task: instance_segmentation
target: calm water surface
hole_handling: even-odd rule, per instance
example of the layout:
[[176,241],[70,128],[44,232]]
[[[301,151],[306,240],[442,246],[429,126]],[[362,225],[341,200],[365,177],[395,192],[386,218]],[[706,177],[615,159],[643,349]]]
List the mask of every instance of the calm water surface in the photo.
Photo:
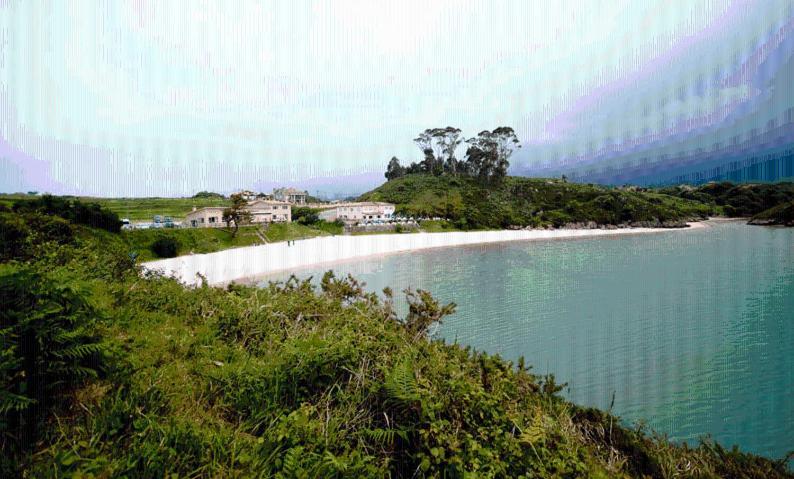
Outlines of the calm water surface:
[[[559,381],[569,383],[564,395],[576,403],[608,409],[614,392],[614,412],[630,423],[641,421],[676,440],[694,441],[707,433],[726,445],[738,444],[747,451],[777,457],[794,448],[794,229],[754,227],[735,222],[711,224],[705,229],[602,239],[513,243],[440,249],[389,256],[333,266],[337,273],[349,273],[366,282],[369,290],[380,291],[388,285],[397,291],[410,287],[429,290],[439,299],[459,305],[456,314],[446,319],[435,335],[512,359],[523,355],[537,373],[554,373]],[[295,275],[320,277],[327,268],[300,270]],[[269,279],[286,279],[283,274]]]

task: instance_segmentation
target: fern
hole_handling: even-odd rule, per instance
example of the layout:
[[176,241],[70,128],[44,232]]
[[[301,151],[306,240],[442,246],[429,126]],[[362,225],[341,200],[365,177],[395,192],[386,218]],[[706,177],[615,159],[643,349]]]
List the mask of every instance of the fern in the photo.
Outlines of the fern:
[[386,403],[399,410],[405,410],[413,406],[420,400],[419,389],[416,379],[413,367],[408,361],[404,361],[395,365],[393,369],[386,375],[384,382],[384,389],[386,393]]
[[47,412],[46,403],[58,403],[51,399],[85,380],[96,377],[104,348],[91,333],[95,312],[85,299],[86,294],[71,287],[62,286],[60,282],[26,268],[5,267],[0,272],[0,304],[4,305],[0,313],[0,422],[10,425],[2,432],[10,438],[19,438],[17,429],[25,426],[28,436],[25,441],[32,444],[38,424]]
[[298,477],[299,473],[301,470],[301,457],[304,452],[304,448],[299,445],[288,450],[283,457],[282,469],[278,476],[286,478],[294,477]]

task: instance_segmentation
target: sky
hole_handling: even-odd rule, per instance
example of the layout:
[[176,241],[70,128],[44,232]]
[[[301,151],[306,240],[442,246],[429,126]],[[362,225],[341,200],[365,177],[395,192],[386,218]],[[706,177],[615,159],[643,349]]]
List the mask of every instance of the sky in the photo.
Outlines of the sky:
[[503,125],[514,127],[524,147],[511,159],[513,173],[594,176],[642,168],[664,173],[694,162],[681,160],[712,150],[725,157],[725,143],[769,151],[758,135],[774,129],[775,149],[787,145],[793,100],[794,11],[790,0],[542,0],[260,1],[158,0],[51,2],[33,0],[0,0],[0,192],[34,191],[101,196],[180,196],[202,191],[270,190],[273,186],[294,185],[327,195],[361,192],[382,182],[386,164],[393,155],[408,163],[422,157],[412,139],[423,129],[452,125],[468,136]]

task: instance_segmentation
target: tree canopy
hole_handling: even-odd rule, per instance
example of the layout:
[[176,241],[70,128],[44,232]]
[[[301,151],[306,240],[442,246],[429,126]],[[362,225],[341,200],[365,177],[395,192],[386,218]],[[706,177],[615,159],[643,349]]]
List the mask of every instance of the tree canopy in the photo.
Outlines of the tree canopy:
[[[464,139],[461,130],[451,126],[441,128],[433,128],[424,130],[413,140],[422,152],[423,158],[419,163],[414,162],[407,166],[402,166],[396,157],[391,157],[385,176],[389,181],[412,173],[431,173],[435,175],[473,176],[483,183],[496,183],[506,176],[509,165],[509,159],[513,152],[520,147],[520,143],[513,129],[505,126],[499,127],[492,131],[484,130],[475,137]],[[465,160],[458,160],[455,153],[464,142],[468,144],[465,155]]]

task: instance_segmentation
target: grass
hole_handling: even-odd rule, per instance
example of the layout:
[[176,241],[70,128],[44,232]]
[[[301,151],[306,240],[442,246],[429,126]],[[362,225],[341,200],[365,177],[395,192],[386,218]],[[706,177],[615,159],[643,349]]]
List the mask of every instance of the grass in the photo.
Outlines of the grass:
[[210,253],[232,248],[264,244],[257,231],[270,243],[292,240],[297,240],[342,233],[341,227],[330,223],[321,222],[314,225],[304,225],[296,223],[275,223],[263,228],[256,226],[246,226],[240,227],[236,236],[232,236],[232,230],[225,228],[189,228],[125,230],[120,234],[128,251],[137,251],[140,262],[158,259],[150,249],[153,242],[159,238],[165,237],[174,238],[178,244],[178,255]]
[[439,232],[446,232],[463,231],[456,227],[454,223],[449,221],[443,220],[427,220],[421,222],[419,226],[421,231],[430,233]]
[[[81,201],[89,203],[96,203],[118,214],[120,218],[126,218],[134,222],[141,222],[152,221],[154,215],[169,216],[176,220],[184,219],[185,215],[191,211],[194,206],[198,208],[209,206],[228,206],[229,200],[219,198],[113,198],[79,197]],[[0,203],[10,207],[16,201],[32,198],[31,196],[20,194],[0,195]]]
[[129,230],[122,231],[121,235],[129,250],[138,252],[140,261],[157,259],[150,249],[151,244],[157,239],[163,237],[174,238],[178,244],[177,255],[209,253],[231,248],[249,246],[263,243],[256,233],[259,227],[241,227],[235,237],[230,230],[225,228],[188,228]]
[[194,207],[199,208],[209,206],[228,206],[228,200],[216,198],[98,198],[81,198],[82,201],[95,202],[108,209],[118,214],[120,218],[127,218],[133,221],[151,221],[155,215],[169,216],[176,220],[182,220]]

